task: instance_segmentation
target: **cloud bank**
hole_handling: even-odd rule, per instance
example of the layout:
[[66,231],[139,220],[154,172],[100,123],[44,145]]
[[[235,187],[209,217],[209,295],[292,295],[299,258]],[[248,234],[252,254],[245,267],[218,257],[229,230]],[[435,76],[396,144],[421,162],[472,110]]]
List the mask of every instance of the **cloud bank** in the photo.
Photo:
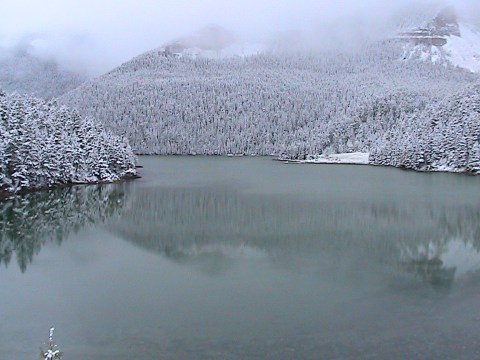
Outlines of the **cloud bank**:
[[248,41],[266,41],[282,34],[290,35],[294,33],[308,34],[311,42],[326,46],[334,44],[347,47],[349,40],[355,41],[359,38],[379,36],[393,29],[394,25],[407,19],[414,20],[413,13],[426,13],[450,3],[466,14],[480,13],[480,5],[477,0],[446,1],[424,0],[398,0],[393,4],[380,0],[231,0],[178,0],[174,1],[162,0],[3,0],[0,15],[0,44],[7,47],[20,41],[29,42],[41,56],[55,58],[72,67],[85,67],[95,74],[99,74],[143,52],[160,46],[174,39],[190,34],[207,25],[214,24],[227,28]]

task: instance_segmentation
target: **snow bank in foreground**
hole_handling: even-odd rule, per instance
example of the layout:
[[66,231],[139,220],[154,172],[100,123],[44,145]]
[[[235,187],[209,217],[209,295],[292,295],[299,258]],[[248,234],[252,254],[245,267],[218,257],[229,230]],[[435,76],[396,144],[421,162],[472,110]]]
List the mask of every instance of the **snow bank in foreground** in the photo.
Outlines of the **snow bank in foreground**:
[[340,164],[363,165],[369,165],[369,153],[360,153],[348,153],[336,154],[324,155],[312,156],[305,160],[288,160],[289,162],[296,163],[322,164]]

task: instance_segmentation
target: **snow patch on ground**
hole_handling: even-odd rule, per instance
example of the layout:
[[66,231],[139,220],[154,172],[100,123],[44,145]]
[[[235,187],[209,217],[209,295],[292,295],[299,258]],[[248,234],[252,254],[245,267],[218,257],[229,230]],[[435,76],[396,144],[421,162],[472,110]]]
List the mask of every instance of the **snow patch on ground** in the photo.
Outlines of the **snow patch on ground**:
[[314,164],[340,164],[363,165],[369,165],[369,153],[358,153],[348,153],[336,154],[324,155],[312,156],[305,160],[289,160],[289,162],[297,163]]

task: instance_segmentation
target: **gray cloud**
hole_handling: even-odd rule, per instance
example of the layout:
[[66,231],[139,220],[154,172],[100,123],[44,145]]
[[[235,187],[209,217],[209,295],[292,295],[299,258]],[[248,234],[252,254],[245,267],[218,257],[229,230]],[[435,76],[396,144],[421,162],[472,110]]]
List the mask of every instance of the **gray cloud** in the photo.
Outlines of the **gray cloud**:
[[[190,34],[209,24],[217,24],[235,32],[246,40],[261,41],[270,39],[277,34],[310,34],[310,42],[341,44],[364,37],[373,37],[392,30],[392,25],[399,21],[399,14],[411,14],[402,18],[412,19],[413,8],[420,8],[426,12],[448,1],[422,0],[397,0],[393,3],[381,0],[174,0],[45,0],[2,0],[2,11],[0,15],[0,45],[8,45],[28,36],[37,51],[43,56],[53,56],[72,66],[86,66],[98,73],[105,71],[134,56],[179,37]],[[465,14],[479,13],[480,8],[477,0],[449,1]]]

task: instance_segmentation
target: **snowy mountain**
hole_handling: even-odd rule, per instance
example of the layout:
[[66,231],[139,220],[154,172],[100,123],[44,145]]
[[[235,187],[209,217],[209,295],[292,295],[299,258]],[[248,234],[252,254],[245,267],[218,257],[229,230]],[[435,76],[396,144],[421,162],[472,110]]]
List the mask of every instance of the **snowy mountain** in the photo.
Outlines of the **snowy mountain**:
[[457,14],[454,8],[447,8],[442,11],[431,21],[420,27],[413,28],[407,31],[400,33],[398,37],[404,44],[403,59],[419,59],[439,64],[457,66],[473,72],[480,72],[480,28],[466,21],[461,20]]
[[28,94],[48,99],[60,96],[82,84],[88,78],[84,74],[64,69],[55,61],[47,61],[33,54],[28,47],[22,46],[14,49],[0,49],[0,88],[8,92],[17,92],[21,94]]
[[402,117],[425,107],[428,103],[442,99],[476,81],[478,76],[461,70],[416,61],[402,62],[397,58],[402,46],[395,41],[385,41],[354,51],[319,54],[293,54],[265,53],[257,56],[217,59],[167,56],[163,50],[156,50],[140,55],[107,74],[83,85],[62,97],[59,101],[78,109],[82,115],[95,117],[113,132],[128,138],[135,152],[141,154],[234,154],[283,155],[290,158],[302,158],[309,154],[348,152],[368,152],[380,136]]
[[[288,159],[307,159],[313,156],[343,153],[372,153],[371,163],[416,168],[421,167],[385,158],[392,151],[392,159],[397,159],[396,148],[408,144],[424,143],[430,131],[431,114],[436,113],[467,87],[479,82],[478,74],[459,67],[445,66],[456,58],[447,49],[467,39],[468,34],[452,11],[444,11],[422,29],[402,33],[401,39],[377,41],[354,49],[331,49],[321,52],[296,52],[262,51],[249,56],[230,56],[228,50],[240,44],[236,36],[220,28],[212,27],[159,49],[149,51],[127,62],[101,77],[86,83],[60,98],[60,102],[77,109],[84,116],[93,116],[104,124],[107,129],[128,139],[137,154],[273,155]],[[475,172],[474,167],[464,163],[463,148],[444,161],[439,159],[422,169],[433,170],[444,166],[449,169]],[[404,62],[398,55],[410,48],[420,51],[437,51],[440,61],[415,61],[416,53],[411,53]],[[464,127],[465,136],[476,136],[475,126]],[[445,125],[443,129],[454,132],[459,129]],[[434,157],[439,158],[438,149],[433,148]]]
[[105,131],[103,127],[89,118],[83,118],[77,112],[58,105],[53,101],[47,101],[19,95],[10,95],[0,92],[0,196],[27,190],[45,189],[60,185],[83,183],[111,182],[136,175],[135,157],[126,141]]

